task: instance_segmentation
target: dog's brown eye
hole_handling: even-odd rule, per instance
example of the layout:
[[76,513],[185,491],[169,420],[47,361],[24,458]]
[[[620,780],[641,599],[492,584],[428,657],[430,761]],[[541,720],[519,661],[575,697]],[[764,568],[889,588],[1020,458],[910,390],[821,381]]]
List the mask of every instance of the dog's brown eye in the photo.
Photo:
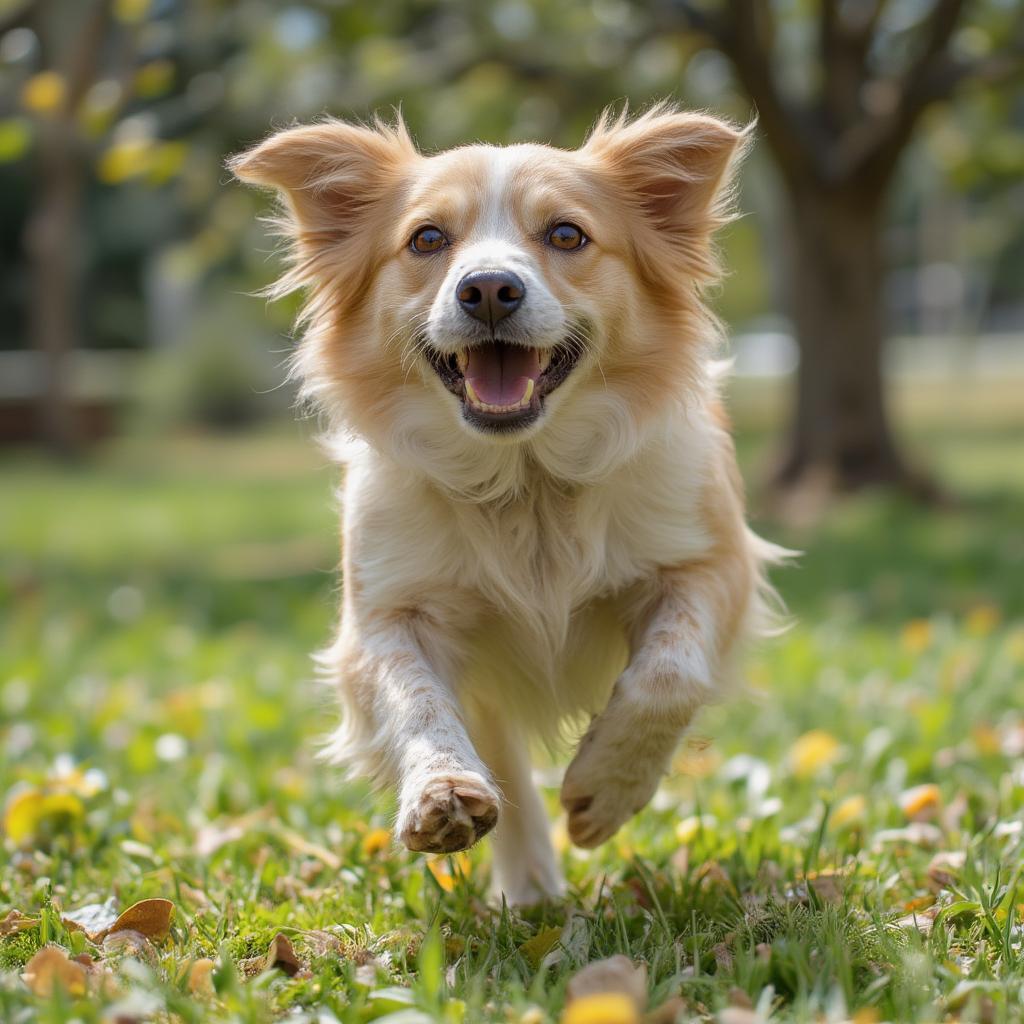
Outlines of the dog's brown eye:
[[449,242],[441,230],[433,226],[428,226],[418,230],[414,235],[410,243],[412,249],[419,253],[432,253],[441,249]]
[[547,243],[556,248],[564,250],[571,250],[580,249],[588,240],[580,228],[568,223],[560,223],[551,229],[547,236]]

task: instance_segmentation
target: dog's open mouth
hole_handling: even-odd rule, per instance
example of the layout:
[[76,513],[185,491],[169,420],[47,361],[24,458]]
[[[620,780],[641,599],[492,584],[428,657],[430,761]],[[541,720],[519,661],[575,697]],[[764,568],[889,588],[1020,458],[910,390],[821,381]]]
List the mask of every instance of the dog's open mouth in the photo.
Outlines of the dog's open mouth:
[[533,422],[541,413],[544,398],[562,384],[580,358],[579,348],[561,345],[546,349],[529,347],[496,340],[473,345],[448,355],[427,346],[425,355],[446,388],[462,400],[464,416],[476,426],[493,431],[521,428]]

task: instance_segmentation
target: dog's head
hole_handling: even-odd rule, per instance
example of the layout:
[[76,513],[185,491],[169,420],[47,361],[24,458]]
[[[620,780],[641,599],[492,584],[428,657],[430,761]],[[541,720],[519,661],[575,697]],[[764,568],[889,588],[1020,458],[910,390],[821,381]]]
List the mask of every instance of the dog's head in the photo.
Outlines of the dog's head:
[[362,127],[335,121],[283,131],[231,162],[242,180],[278,189],[285,201],[284,229],[291,240],[292,264],[278,290],[306,289],[305,336],[296,361],[308,389],[362,433],[379,440],[410,408],[449,434],[454,421],[479,440],[529,441],[566,416],[590,389],[612,394],[638,416],[694,378],[711,322],[699,300],[700,290],[717,273],[710,235],[724,220],[723,188],[743,133],[710,116],[678,112],[664,105],[635,120],[604,117],[580,149],[568,152],[541,145],[474,145],[431,156],[419,154],[402,125]]

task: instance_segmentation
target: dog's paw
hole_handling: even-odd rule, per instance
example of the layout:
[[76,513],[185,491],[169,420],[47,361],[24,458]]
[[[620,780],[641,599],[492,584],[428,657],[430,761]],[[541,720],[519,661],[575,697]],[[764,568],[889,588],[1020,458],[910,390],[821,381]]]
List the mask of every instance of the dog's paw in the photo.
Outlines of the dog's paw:
[[579,847],[593,848],[606,841],[630,818],[643,808],[653,796],[665,771],[674,746],[674,740],[667,737],[640,737],[635,731],[612,728],[599,717],[588,731],[565,775],[560,794],[561,803],[568,813],[568,831],[571,841]]
[[401,841],[409,849],[417,852],[450,853],[469,848],[493,828],[497,822],[500,798],[493,786],[481,775],[475,772],[428,775],[407,787],[403,787],[397,829]]

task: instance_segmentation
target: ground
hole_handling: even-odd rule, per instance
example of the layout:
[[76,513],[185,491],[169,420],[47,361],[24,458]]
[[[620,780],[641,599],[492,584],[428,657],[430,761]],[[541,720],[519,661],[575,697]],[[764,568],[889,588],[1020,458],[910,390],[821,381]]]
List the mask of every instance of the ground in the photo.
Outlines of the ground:
[[[332,474],[299,425],[245,438],[136,439],[112,445],[75,470],[9,452],[0,463],[0,793],[7,793],[0,867],[0,921],[13,909],[30,919],[0,923],[0,1020],[45,1022],[153,1019],[264,1021],[284,1016],[315,1021],[559,1022],[569,980],[584,964],[619,952],[646,964],[650,1009],[681,999],[651,1020],[1024,1020],[1022,801],[1024,797],[1024,484],[1020,385],[1007,382],[967,408],[962,390],[906,395],[901,414],[916,448],[963,501],[932,512],[874,495],[855,499],[801,531],[758,521],[762,533],[807,552],[776,578],[794,619],[788,634],[751,652],[748,693],[703,716],[654,805],[593,855],[569,848],[557,809],[558,770],[543,769],[554,834],[572,885],[567,902],[521,914],[487,905],[487,843],[467,855],[434,861],[393,847],[392,804],[316,761],[316,744],[333,722],[331,702],[312,685],[308,654],[330,635],[336,594]],[[172,901],[171,927],[140,918],[142,938],[91,941],[109,908],[82,932],[65,923],[67,913],[112,899],[119,910],[148,897]],[[759,466],[773,408],[751,384],[734,396],[745,466]],[[56,982],[33,954],[49,942],[89,961],[59,968]],[[593,1021],[624,1022],[632,1011],[609,999]]]

